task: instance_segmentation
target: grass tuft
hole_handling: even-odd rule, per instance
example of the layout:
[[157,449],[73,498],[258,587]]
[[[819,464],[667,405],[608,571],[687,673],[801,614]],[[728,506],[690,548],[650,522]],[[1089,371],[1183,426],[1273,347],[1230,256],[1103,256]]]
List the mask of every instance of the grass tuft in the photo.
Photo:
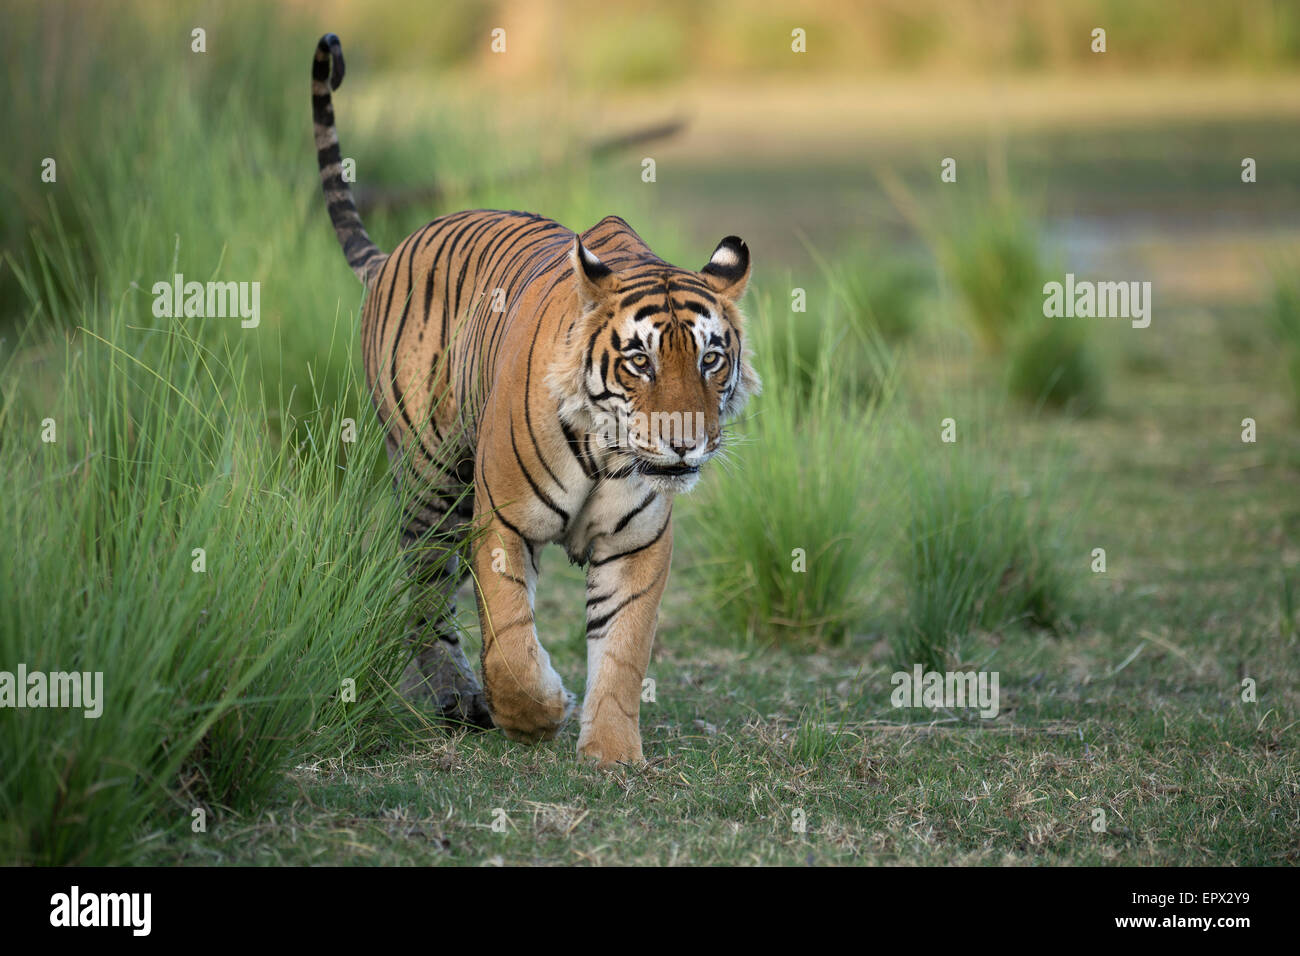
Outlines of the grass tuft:
[[977,338],[991,353],[999,354],[1006,348],[1023,318],[1038,306],[1044,275],[1034,230],[1030,222],[1009,206],[995,206],[983,214],[962,222],[960,228],[954,229],[943,251],[951,278],[963,300],[967,317]]
[[1100,407],[1104,392],[1104,376],[1099,359],[1090,345],[1087,327],[1077,320],[1047,318],[1040,315],[1026,320],[1015,334],[1008,353],[1007,385],[1011,394],[1036,406],[1087,414]]
[[961,660],[974,631],[1002,628],[1014,622],[1048,628],[1061,624],[1068,596],[1067,581],[1061,562],[1063,529],[1052,521],[1047,507],[1055,489],[1050,477],[1040,477],[1037,489],[1011,482],[983,448],[923,443],[915,436],[905,447],[907,460],[899,469],[906,474],[906,523],[900,565],[906,591],[907,625],[893,632],[892,650],[896,665],[907,669],[917,663],[935,671]]

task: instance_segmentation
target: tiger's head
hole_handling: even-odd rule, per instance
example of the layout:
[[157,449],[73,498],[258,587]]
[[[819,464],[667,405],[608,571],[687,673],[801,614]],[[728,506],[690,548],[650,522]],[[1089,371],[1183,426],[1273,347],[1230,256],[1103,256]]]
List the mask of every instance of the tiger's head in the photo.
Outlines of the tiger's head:
[[679,269],[656,259],[639,260],[616,272],[576,239],[570,253],[579,308],[560,361],[549,379],[563,421],[605,451],[607,473],[616,476],[640,475],[659,490],[682,493],[694,487],[703,465],[723,448],[725,423],[740,413],[750,396],[757,393],[761,384],[749,361],[743,337],[743,318],[737,306],[751,273],[748,247],[738,237],[723,239],[700,272]]

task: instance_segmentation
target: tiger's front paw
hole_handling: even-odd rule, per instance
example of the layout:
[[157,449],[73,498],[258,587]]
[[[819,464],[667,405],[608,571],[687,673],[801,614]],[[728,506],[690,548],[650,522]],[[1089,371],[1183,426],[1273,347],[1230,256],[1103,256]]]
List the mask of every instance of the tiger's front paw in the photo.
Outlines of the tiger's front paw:
[[636,722],[622,719],[616,722],[608,721],[601,724],[583,724],[577,747],[580,758],[594,761],[600,767],[605,768],[617,763],[639,764],[644,762],[639,726]]
[[507,700],[493,694],[492,703],[492,719],[509,739],[526,743],[536,743],[553,739],[573,715],[576,708],[576,696],[561,686],[544,697],[522,693],[511,695]]

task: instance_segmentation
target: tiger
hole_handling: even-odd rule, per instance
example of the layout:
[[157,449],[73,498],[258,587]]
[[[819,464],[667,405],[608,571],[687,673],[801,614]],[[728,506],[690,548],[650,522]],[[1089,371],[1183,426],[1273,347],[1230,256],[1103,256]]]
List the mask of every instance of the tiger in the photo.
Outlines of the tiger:
[[[320,179],[332,224],[348,265],[364,285],[360,324],[361,354],[369,396],[385,436],[392,482],[406,493],[400,544],[417,592],[406,638],[415,648],[400,690],[428,700],[447,720],[502,732],[512,740],[533,743],[553,739],[578,711],[577,755],[600,766],[644,762],[639,706],[672,557],[672,502],[695,486],[705,465],[724,448],[725,430],[761,387],[744,335],[739,304],[751,272],[749,246],[736,236],[724,237],[700,271],[683,270],[658,258],[625,220],[609,215],[581,234],[534,213],[480,209],[439,216],[384,254],[367,234],[344,175],[332,99],[346,71],[339,37],[326,33],[315,48],[312,71],[312,107]],[[554,542],[585,570],[587,675],[580,709],[539,641],[533,612],[540,551]],[[481,633],[481,686],[464,653],[455,620],[455,593],[471,574]],[[427,543],[434,534],[457,543],[453,557]]]

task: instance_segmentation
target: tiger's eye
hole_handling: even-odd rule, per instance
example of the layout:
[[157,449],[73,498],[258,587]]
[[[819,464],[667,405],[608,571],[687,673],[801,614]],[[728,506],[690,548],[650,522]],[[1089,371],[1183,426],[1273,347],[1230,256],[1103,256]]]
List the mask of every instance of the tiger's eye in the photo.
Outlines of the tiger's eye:
[[637,353],[631,357],[631,361],[634,366],[639,369],[645,369],[649,364],[649,359],[644,353]]
[[716,365],[721,360],[721,353],[715,350],[706,353],[702,360],[702,367],[707,369]]

